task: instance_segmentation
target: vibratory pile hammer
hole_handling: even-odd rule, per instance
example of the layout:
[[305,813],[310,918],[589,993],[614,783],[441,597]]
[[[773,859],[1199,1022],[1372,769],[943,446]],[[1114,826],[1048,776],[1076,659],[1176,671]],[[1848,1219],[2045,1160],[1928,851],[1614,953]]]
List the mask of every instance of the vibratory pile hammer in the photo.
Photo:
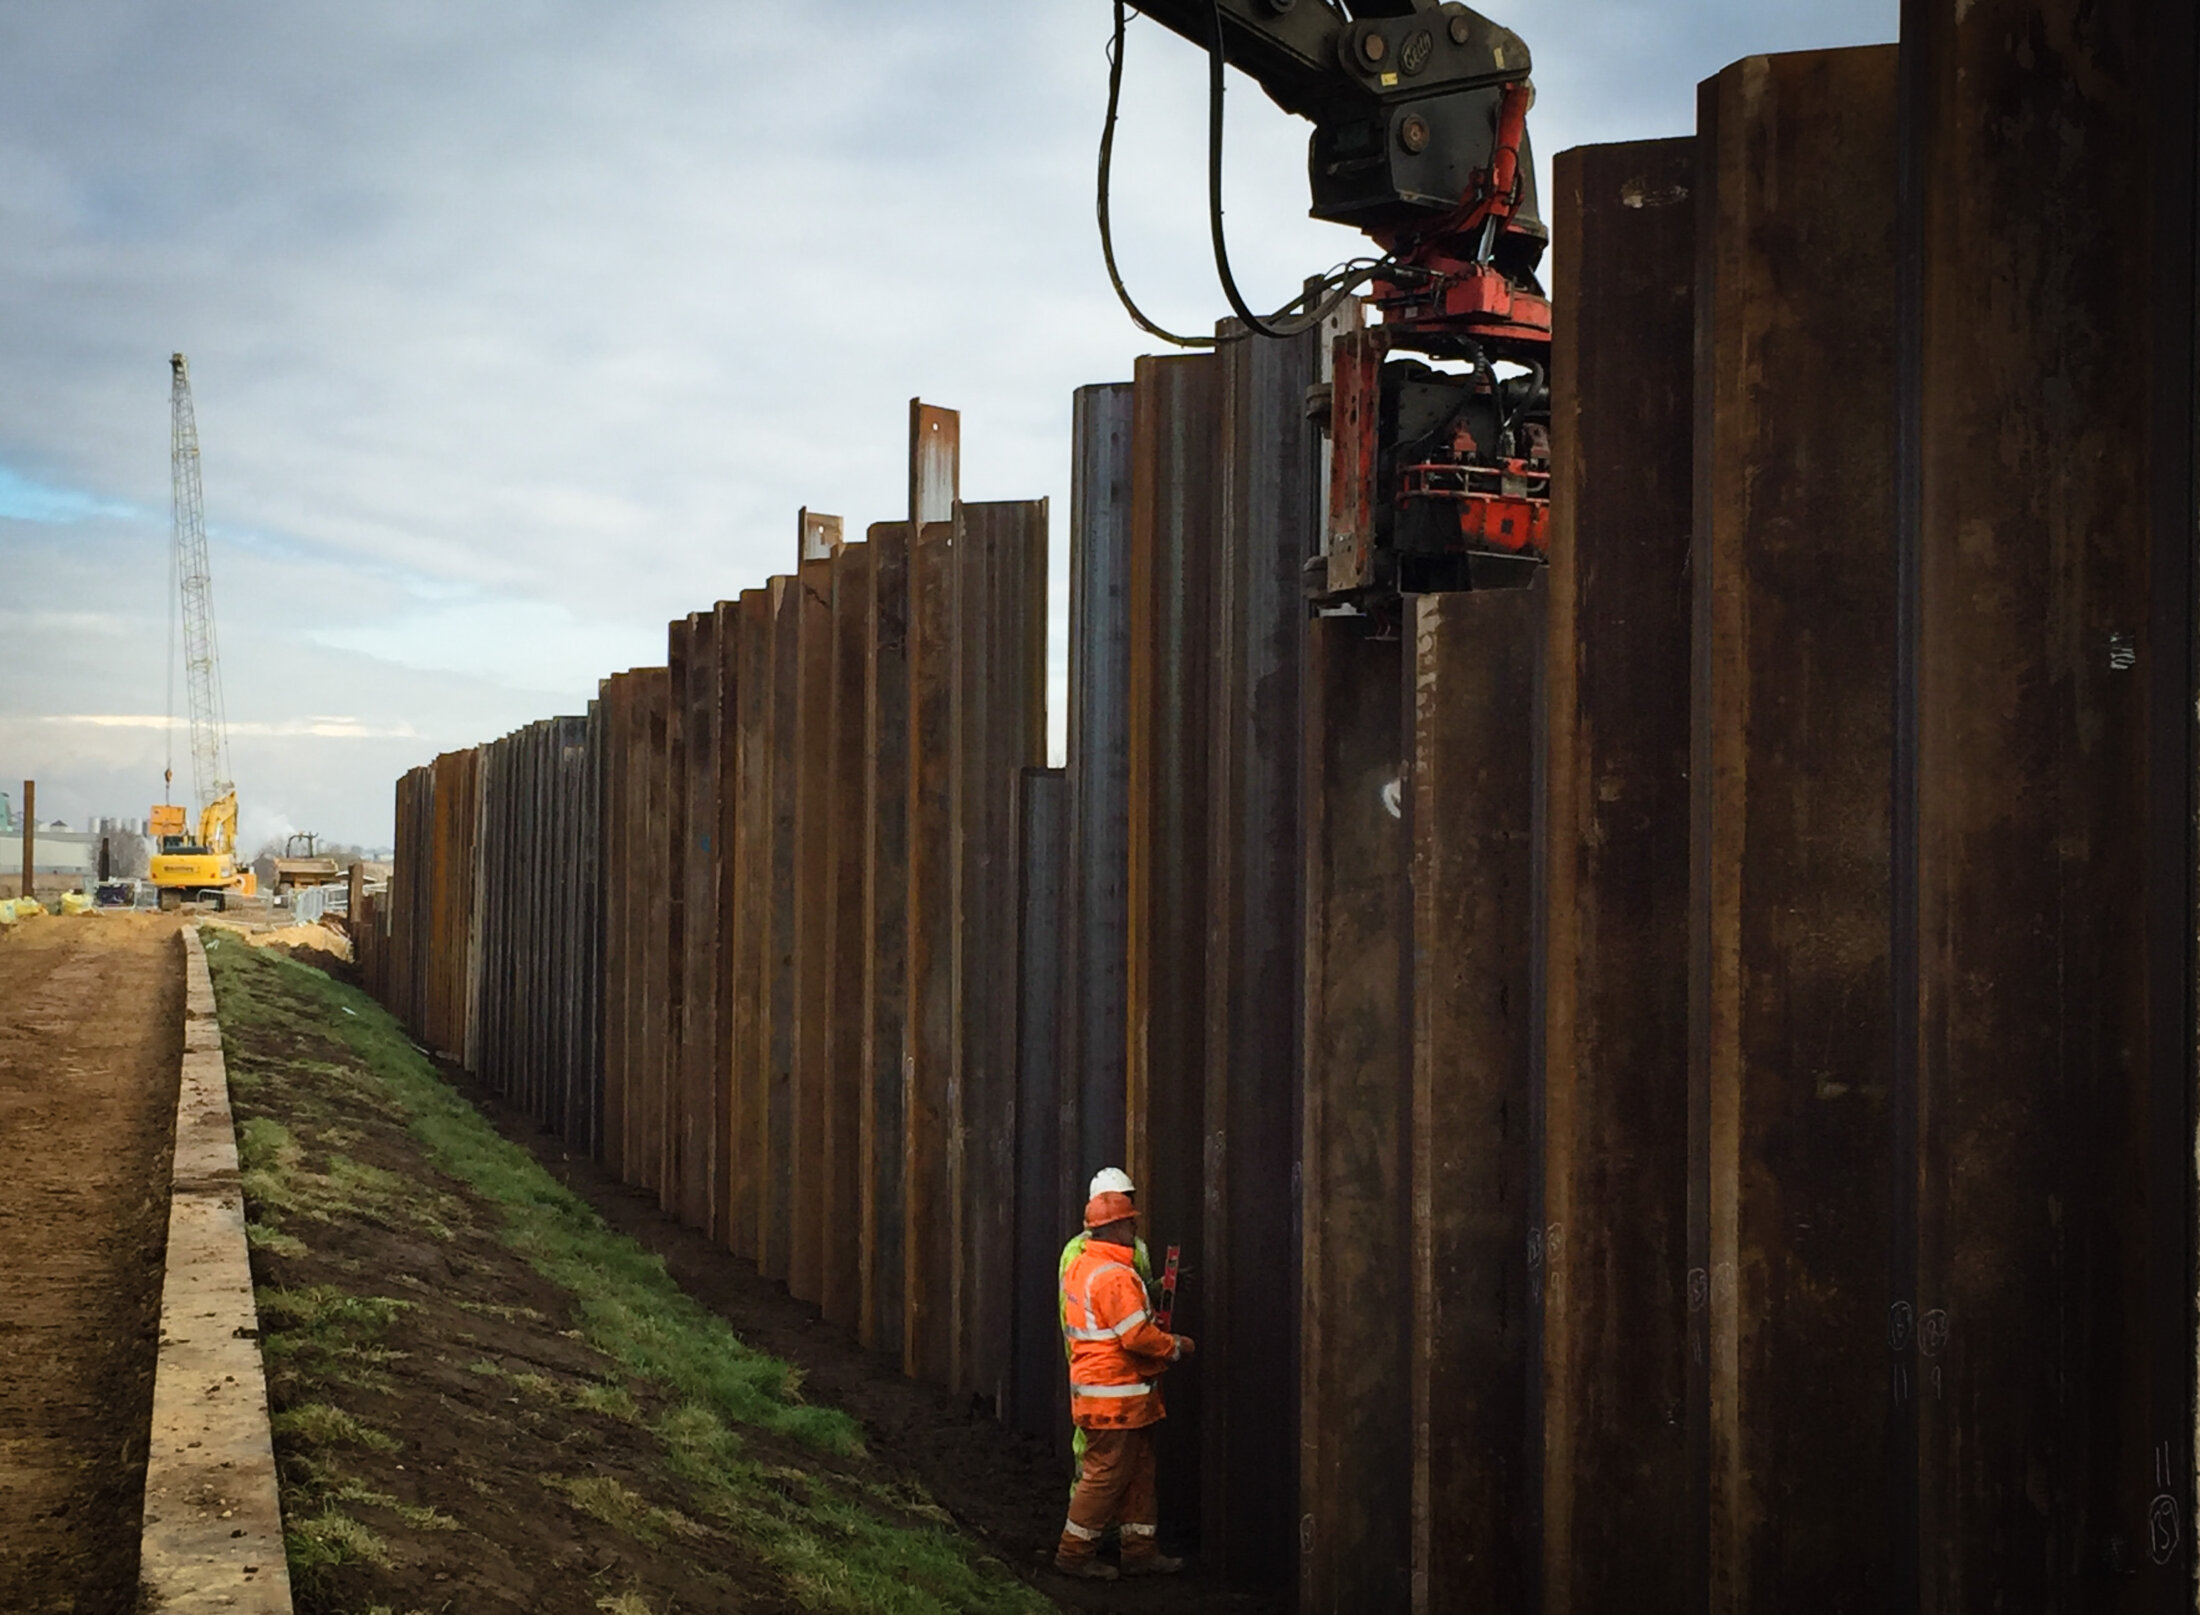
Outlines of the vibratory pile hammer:
[[[1528,48],[1517,36],[1463,5],[1416,0],[1141,0],[1137,10],[1210,52],[1210,214],[1218,271],[1236,314],[1253,337],[1303,332],[1357,290],[1381,320],[1337,337],[1330,394],[1311,403],[1332,437],[1331,482],[1325,553],[1310,565],[1309,593],[1321,608],[1392,612],[1399,595],[1526,585],[1543,560],[1548,536],[1550,308],[1536,276],[1548,239],[1537,213],[1525,117],[1533,101]],[[1234,286],[1220,220],[1221,110],[1225,63],[1248,73],[1281,107],[1314,123],[1308,162],[1313,216],[1363,230],[1380,251],[1321,279],[1274,316],[1256,316]],[[1178,342],[1136,310],[1116,273],[1108,225],[1108,164],[1122,69],[1125,6],[1118,0],[1109,110],[1101,157],[1101,227],[1111,275],[1142,328]]]

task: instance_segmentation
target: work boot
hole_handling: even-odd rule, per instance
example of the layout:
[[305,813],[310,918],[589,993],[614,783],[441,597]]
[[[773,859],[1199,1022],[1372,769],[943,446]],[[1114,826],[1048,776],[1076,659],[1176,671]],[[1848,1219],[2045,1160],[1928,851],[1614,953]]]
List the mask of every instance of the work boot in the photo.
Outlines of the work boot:
[[1115,1566],[1092,1555],[1076,1558],[1068,1558],[1058,1553],[1054,1560],[1054,1568],[1058,1573],[1071,1578],[1110,1581],[1117,1579],[1119,1573]]
[[1121,1573],[1124,1577],[1171,1575],[1183,1571],[1185,1562],[1182,1558],[1164,1555],[1155,1550],[1146,1553],[1125,1555],[1122,1560]]

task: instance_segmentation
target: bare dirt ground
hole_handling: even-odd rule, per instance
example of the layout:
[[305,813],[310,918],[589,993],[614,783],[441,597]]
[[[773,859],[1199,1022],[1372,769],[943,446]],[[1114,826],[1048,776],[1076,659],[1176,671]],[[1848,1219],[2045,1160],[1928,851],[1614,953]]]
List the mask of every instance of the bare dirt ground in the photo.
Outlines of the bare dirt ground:
[[183,970],[175,920],[167,917],[102,914],[22,922],[0,937],[0,1139],[7,1145],[7,1168],[0,1176],[0,1610],[36,1615],[127,1610],[134,1600],[168,1204],[168,1182],[181,1045]]

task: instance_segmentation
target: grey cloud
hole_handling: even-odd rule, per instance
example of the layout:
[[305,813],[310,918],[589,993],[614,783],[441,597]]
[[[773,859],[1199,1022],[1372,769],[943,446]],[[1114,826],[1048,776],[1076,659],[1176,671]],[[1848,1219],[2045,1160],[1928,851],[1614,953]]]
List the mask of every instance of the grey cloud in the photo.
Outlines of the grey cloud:
[[[1105,0],[1016,5],[794,4],[191,6],[76,0],[0,11],[0,468],[147,519],[86,519],[66,532],[0,520],[0,567],[29,623],[0,638],[0,715],[148,710],[163,686],[168,352],[193,355],[231,714],[275,725],[314,710],[418,729],[421,741],[239,739],[235,758],[247,801],[309,803],[330,835],[386,838],[391,772],[431,751],[585,702],[610,662],[660,659],[664,621],[784,567],[798,504],[834,509],[858,524],[897,513],[905,400],[917,392],[965,411],[965,491],[973,497],[1053,496],[1063,536],[1070,389],[1123,375],[1144,344],[1108,293],[1091,228],[1092,151],[1104,90]],[[1500,13],[1537,51],[1537,148],[1686,130],[1696,80],[1741,51],[1892,37],[1894,0],[1667,4],[1526,0]],[[1201,328],[1221,311],[1204,242],[1204,69],[1196,50],[1139,22],[1131,48],[1117,207],[1121,247],[1139,293],[1170,320]],[[1232,89],[1228,186],[1233,250],[1255,295],[1279,297],[1358,240],[1304,218],[1303,131],[1240,80]],[[78,812],[142,812],[142,765],[9,722],[0,770],[42,773],[56,792],[130,791]],[[36,625],[49,613],[108,613],[141,625],[135,638]]]

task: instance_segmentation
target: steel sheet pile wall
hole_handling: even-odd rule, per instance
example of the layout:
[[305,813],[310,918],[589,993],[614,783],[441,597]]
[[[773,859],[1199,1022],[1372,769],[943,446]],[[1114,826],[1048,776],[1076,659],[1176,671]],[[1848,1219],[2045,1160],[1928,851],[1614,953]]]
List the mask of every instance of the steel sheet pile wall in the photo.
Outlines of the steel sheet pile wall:
[[402,1019],[425,1048],[457,1062],[465,1057],[474,1020],[473,997],[479,963],[476,851],[480,843],[480,753],[478,749],[448,753],[408,772],[396,783],[396,839],[400,852],[388,890],[368,905],[360,926],[362,975],[370,989]]
[[596,799],[597,716],[593,702],[588,716],[543,720],[481,748],[476,903],[480,943],[470,1067],[495,1091],[578,1150],[593,1153],[598,1129],[600,994],[599,838]]
[[1151,1244],[1184,1248],[1179,1321],[1207,1348],[1170,1376],[1163,1514],[1235,1582],[1293,1585],[1302,1611],[2127,1610],[2189,1608],[2193,1506],[2194,20],[2184,0],[1917,7],[1905,46],[1743,60],[1702,87],[1696,137],[1570,151],[1557,160],[1554,560],[1533,589],[1410,600],[1393,620],[1307,614],[1301,586],[1323,568],[1321,393],[1331,329],[1157,361],[1075,398],[1067,768],[1044,764],[1045,506],[961,502],[955,416],[912,406],[907,516],[844,544],[838,519],[804,512],[796,571],[672,626],[666,666],[614,675],[594,708],[413,771],[398,785],[398,872],[358,923],[368,982],[412,1027],[905,1368],[1049,1436],[1064,1428],[1052,1263],[1096,1167],[1130,1165]]
[[1557,541],[1542,596],[1423,599],[1394,637],[1339,618],[1315,623],[1308,677],[1300,1608],[1307,1610],[2190,1609],[2192,1600],[2195,339],[2194,22],[2189,6],[1981,4],[1918,9],[1906,46],[1744,60],[1704,85],[1696,139],[1573,151],[1558,160]]
[[[1052,1174],[1016,1190],[1020,1128],[1055,1125],[1059,1018],[1049,997],[1028,1007],[1013,988],[1051,928],[1018,898],[1028,887],[1043,913],[1067,870],[1065,798],[1058,822],[1028,820],[1021,780],[1044,763],[1047,505],[958,499],[959,423],[953,412],[913,403],[910,423],[910,518],[844,543],[840,518],[804,511],[795,571],[668,626],[666,665],[613,675],[586,719],[550,720],[407,775],[398,788],[399,876],[362,945],[369,982],[428,1043],[872,1345],[908,1349],[913,1370],[1010,1413],[1015,1384],[1037,1387],[1059,1376],[1053,1328],[1017,1327],[1034,1292],[1016,1251],[1054,1251],[1064,1232]],[[1053,1430],[1052,1401],[1027,1389],[1023,1416],[1033,1429]]]

